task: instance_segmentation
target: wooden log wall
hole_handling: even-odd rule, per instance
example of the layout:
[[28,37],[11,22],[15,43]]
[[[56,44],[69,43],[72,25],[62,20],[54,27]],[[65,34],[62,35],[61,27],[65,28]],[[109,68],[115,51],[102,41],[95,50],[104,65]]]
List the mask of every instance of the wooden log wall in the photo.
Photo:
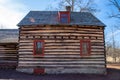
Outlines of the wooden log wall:
[[0,68],[16,68],[18,59],[16,58],[18,58],[17,55],[17,45],[19,44],[15,43],[0,43]]
[[[51,73],[53,69],[53,74],[55,69],[57,71],[58,68],[61,68],[69,72],[70,72],[70,70],[74,69],[80,70],[80,68],[88,69],[87,73],[88,72],[90,71],[88,70],[93,68],[97,70],[105,69],[105,65],[104,46],[104,29],[103,27],[95,26],[54,26],[50,25],[52,26],[28,26],[20,27],[20,31],[19,50],[19,61],[18,68],[44,68],[46,71],[46,73]],[[35,40],[44,40],[45,42],[45,44],[44,57],[34,57],[33,54],[33,41]],[[80,40],[83,39],[90,39],[91,43],[91,55],[89,56],[80,56]],[[60,72],[59,69],[58,72]],[[69,70],[66,69],[71,69]],[[74,73],[74,70],[73,71]]]

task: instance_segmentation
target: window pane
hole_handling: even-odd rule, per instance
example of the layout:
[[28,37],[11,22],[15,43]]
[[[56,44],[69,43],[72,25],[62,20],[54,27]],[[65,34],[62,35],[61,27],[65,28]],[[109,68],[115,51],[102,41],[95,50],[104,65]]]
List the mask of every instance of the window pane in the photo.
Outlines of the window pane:
[[60,22],[63,23],[68,23],[68,18],[66,17],[61,17]]
[[68,14],[61,14],[61,17],[68,17]]
[[61,14],[60,21],[62,23],[68,23],[68,14]]
[[82,54],[88,54],[89,52],[89,44],[87,42],[83,42],[82,45]]
[[36,54],[42,54],[42,42],[36,42]]

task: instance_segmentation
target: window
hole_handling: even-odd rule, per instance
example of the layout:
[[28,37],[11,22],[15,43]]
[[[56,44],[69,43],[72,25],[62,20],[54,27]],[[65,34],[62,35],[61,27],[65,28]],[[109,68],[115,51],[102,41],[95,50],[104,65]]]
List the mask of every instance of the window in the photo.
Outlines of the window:
[[63,11],[59,12],[59,19],[60,23],[69,23],[70,21],[70,12],[68,11]]
[[80,54],[81,56],[85,56],[90,55],[91,49],[90,40],[80,40]]
[[63,23],[68,23],[68,18],[66,17],[61,17],[60,22]]
[[44,41],[40,40],[35,40],[34,43],[34,55],[43,56],[44,56]]

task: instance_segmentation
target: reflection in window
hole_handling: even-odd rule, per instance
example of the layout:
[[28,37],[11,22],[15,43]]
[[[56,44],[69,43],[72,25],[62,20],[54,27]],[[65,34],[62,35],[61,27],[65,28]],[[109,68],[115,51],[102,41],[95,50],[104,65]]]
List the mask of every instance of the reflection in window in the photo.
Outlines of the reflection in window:
[[89,55],[91,50],[90,41],[88,40],[81,40],[80,42],[81,48],[80,46],[81,55]]
[[82,46],[82,54],[87,54],[89,49],[89,47],[88,43],[84,43],[83,41]]
[[42,54],[42,43],[40,42],[36,42],[36,54]]
[[66,17],[61,17],[60,22],[63,23],[68,23],[68,18]]
[[69,23],[70,21],[70,13],[68,12],[60,12],[60,22],[63,23]]
[[34,44],[34,54],[37,55],[43,55],[44,53],[43,54],[44,48],[44,42],[42,41],[35,41]]

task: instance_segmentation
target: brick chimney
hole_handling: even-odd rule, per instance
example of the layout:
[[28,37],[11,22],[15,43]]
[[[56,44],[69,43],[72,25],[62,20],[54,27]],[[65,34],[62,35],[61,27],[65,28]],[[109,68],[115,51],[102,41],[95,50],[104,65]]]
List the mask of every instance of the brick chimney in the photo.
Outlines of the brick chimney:
[[71,11],[71,6],[66,6],[66,11]]

